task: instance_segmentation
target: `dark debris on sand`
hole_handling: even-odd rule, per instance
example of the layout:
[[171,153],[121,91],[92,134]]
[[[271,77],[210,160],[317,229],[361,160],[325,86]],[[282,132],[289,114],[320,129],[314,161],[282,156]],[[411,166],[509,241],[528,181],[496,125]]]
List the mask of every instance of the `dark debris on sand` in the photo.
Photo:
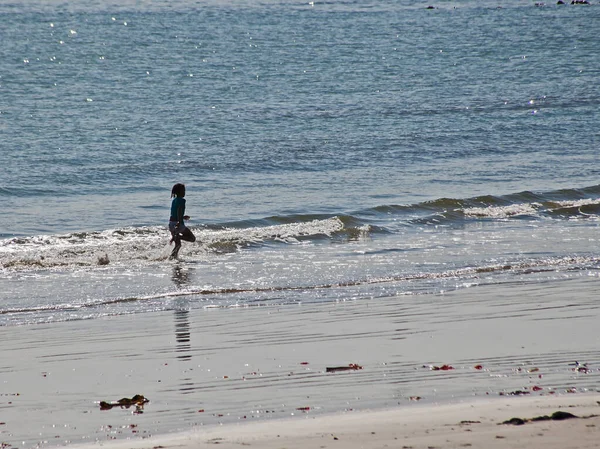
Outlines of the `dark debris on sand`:
[[[523,425],[529,422],[549,421],[551,420],[556,421],[560,421],[570,419],[577,419],[582,418],[568,412],[560,411],[555,411],[552,415],[548,416],[549,415],[538,416],[530,419],[526,419],[514,417],[509,420],[503,422],[500,424],[507,425]],[[585,418],[590,418],[595,416],[595,415],[584,417]]]
[[136,413],[143,413],[142,408],[143,410],[144,405],[150,401],[142,395],[137,394],[130,398],[125,397],[117,401],[112,402],[100,401],[100,410],[110,410],[115,407],[125,408],[129,408],[132,406],[136,406]]

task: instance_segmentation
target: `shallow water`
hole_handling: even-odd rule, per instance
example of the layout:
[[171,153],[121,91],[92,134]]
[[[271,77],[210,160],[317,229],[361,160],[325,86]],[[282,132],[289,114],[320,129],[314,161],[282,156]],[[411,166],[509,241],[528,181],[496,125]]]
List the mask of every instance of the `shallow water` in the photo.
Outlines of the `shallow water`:
[[[274,217],[255,224],[249,221],[193,228],[199,242],[184,246],[179,262],[166,260],[170,250],[164,227],[147,227],[14,238],[3,241],[0,245],[3,263],[1,324],[9,325],[94,318],[110,315],[148,312],[178,308],[227,307],[242,305],[284,305],[437,293],[475,285],[571,278],[598,271],[597,236],[598,187],[588,189],[451,200],[447,199],[405,206],[386,206],[356,212],[351,215]],[[106,266],[99,262],[104,256],[110,260]]]

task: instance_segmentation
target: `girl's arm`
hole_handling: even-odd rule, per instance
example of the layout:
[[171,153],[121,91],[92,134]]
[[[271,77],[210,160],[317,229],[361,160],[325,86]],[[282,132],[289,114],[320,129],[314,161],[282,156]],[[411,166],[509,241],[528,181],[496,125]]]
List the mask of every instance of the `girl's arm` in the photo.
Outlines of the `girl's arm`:
[[177,219],[178,223],[180,223],[185,219],[184,212],[184,206],[182,205],[180,205],[177,210]]

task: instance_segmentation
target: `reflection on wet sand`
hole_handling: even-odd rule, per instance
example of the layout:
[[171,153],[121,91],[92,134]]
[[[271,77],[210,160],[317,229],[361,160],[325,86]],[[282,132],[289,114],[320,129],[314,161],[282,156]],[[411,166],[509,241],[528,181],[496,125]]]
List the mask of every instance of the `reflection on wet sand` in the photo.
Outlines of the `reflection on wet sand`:
[[[189,319],[189,310],[184,308],[176,308],[174,312],[176,346],[175,351],[177,353],[177,359],[183,361],[190,361],[192,357],[191,352],[190,324]],[[178,264],[173,267],[172,281],[179,290],[189,284],[190,280],[190,275],[191,269]]]
[[190,324],[189,319],[189,310],[175,310],[174,313],[175,322],[176,352],[179,353],[176,358],[182,361],[190,361],[192,357],[191,352]]
[[[176,359],[181,362],[191,362],[192,358],[192,354],[190,326],[190,314],[187,301],[177,304],[174,310],[175,338],[176,343],[174,351],[176,355]],[[190,282],[190,274],[192,270],[188,267],[183,266],[178,263],[174,265],[171,278],[177,289],[184,289]],[[179,380],[178,391],[183,394],[187,394],[192,390],[193,380],[187,375]]]

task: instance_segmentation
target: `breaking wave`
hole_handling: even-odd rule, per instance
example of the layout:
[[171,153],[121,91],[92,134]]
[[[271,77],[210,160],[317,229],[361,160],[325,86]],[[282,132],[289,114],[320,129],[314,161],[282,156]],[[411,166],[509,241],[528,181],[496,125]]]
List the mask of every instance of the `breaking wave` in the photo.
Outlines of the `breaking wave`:
[[[395,233],[403,227],[464,226],[474,222],[517,220],[597,220],[600,216],[600,185],[581,189],[570,189],[539,193],[527,191],[503,196],[484,196],[462,199],[445,198],[408,205],[381,205],[369,209],[329,216],[321,215],[298,215],[267,217],[261,220],[251,220],[207,226],[191,227],[196,235],[198,244],[186,246],[186,253],[192,256],[235,252],[241,249],[274,244],[315,244],[321,241],[351,241],[383,234]],[[169,236],[165,227],[159,226],[131,227],[93,232],[80,232],[58,235],[44,235],[11,238],[0,240],[0,268],[7,270],[49,269],[54,267],[103,265],[107,263],[156,262],[164,260],[169,256]]]
[[[96,232],[87,232],[14,238],[0,241],[0,267],[7,269],[48,268],[67,266],[90,266],[111,263],[129,263],[133,261],[161,261],[166,259],[170,252],[168,243],[170,236],[164,227],[134,227]],[[326,219],[255,227],[240,228],[226,227],[206,227],[192,228],[197,238],[198,244],[189,247],[189,254],[233,252],[241,248],[273,242],[292,244],[300,243],[304,239],[316,239],[322,236],[329,237],[345,228],[342,221],[336,217]]]

